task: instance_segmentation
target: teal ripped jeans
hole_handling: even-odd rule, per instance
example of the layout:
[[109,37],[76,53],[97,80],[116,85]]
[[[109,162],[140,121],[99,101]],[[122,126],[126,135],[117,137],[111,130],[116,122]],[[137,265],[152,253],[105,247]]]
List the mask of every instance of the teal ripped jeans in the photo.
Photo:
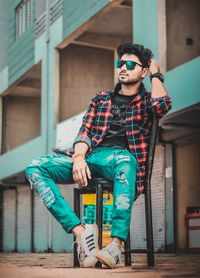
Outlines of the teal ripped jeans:
[[[92,176],[98,174],[109,180],[114,181],[113,200],[112,227],[111,237],[120,237],[122,240],[126,240],[129,230],[132,206],[134,200],[135,194],[136,168],[136,158],[127,150],[114,147],[109,148],[105,147],[96,148],[96,149],[85,159],[90,169]],[[31,164],[27,166],[25,172],[26,176],[30,183],[31,188],[35,190],[49,211],[63,227],[67,232],[71,232],[73,228],[81,223],[80,219],[78,218],[62,195],[56,183],[60,184],[73,183],[72,170],[72,161],[70,157],[60,154],[56,154],[51,156],[41,156],[38,160],[33,160]]]

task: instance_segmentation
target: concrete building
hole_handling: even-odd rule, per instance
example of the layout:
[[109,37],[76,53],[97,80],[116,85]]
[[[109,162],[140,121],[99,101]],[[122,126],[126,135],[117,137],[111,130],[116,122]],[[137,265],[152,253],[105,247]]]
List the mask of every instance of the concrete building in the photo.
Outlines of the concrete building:
[[[80,124],[81,118],[91,97],[99,90],[112,89],[116,79],[114,64],[117,46],[121,43],[131,41],[142,44],[152,49],[155,57],[159,62],[164,73],[166,86],[173,99],[173,108],[169,114],[159,122],[159,139],[157,147],[152,182],[154,237],[156,251],[171,251],[187,249],[187,239],[184,218],[187,207],[200,207],[200,119],[200,56],[200,19],[199,14],[200,2],[196,0],[135,0],[131,1],[115,0],[111,1],[107,0],[0,0],[0,152],[0,247],[1,251],[38,252],[71,252],[72,236],[66,235],[62,229],[48,213],[39,199],[30,189],[24,178],[24,169],[31,160],[43,154],[51,154],[51,148],[55,145],[62,148],[70,146]],[[131,243],[134,248],[145,248],[146,244],[143,195],[134,204],[131,228]],[[72,204],[73,186],[59,185],[64,196]],[[146,81],[146,86],[150,88],[150,83]]]

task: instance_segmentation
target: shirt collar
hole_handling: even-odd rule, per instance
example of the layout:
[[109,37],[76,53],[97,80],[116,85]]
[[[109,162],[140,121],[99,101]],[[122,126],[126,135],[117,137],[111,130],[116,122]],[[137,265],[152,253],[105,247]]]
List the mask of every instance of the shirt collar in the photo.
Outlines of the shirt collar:
[[[145,95],[146,91],[145,87],[143,83],[143,81],[140,86],[139,91],[136,95],[131,102],[133,102],[137,101],[143,97]],[[110,95],[112,97],[116,91],[115,89],[114,91],[110,92],[109,96]],[[120,89],[118,84],[118,89],[119,87],[118,92]]]
[[132,102],[137,101],[143,97],[145,95],[146,91],[145,87],[143,83],[141,83],[139,91],[136,96],[133,100]]

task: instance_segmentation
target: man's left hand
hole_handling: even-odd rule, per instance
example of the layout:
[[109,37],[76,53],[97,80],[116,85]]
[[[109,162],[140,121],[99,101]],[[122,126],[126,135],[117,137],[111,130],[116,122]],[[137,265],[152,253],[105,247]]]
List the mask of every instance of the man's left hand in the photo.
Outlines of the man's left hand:
[[155,59],[151,59],[150,61],[149,72],[151,75],[155,73],[160,72],[160,68]]

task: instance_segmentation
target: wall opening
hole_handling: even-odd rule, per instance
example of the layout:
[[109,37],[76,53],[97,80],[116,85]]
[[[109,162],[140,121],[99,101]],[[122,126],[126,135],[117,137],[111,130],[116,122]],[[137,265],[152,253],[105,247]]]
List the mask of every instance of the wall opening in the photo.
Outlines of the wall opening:
[[91,46],[76,45],[70,44],[66,49],[62,51],[61,56],[61,84],[60,107],[60,122],[74,115],[79,113],[84,110],[87,106],[92,96],[97,92],[101,90],[105,90],[113,87],[113,58],[114,54],[113,51],[99,48],[89,47]]
[[200,55],[200,19],[199,15],[200,5],[200,0],[175,0],[166,0],[166,10],[167,32],[167,71],[190,60]]
[[187,248],[187,242],[185,222],[185,215],[187,207],[199,207],[200,201],[199,203],[200,197],[200,189],[199,185],[200,175],[199,168],[200,170],[200,140],[195,142],[191,142],[185,145],[181,145],[176,147],[176,225],[177,243],[177,247],[179,250],[183,250]]
[[41,64],[35,66],[18,80],[12,88],[9,88],[7,92],[3,95],[3,114],[2,143],[2,153],[5,153],[11,150],[40,135],[41,109]]

